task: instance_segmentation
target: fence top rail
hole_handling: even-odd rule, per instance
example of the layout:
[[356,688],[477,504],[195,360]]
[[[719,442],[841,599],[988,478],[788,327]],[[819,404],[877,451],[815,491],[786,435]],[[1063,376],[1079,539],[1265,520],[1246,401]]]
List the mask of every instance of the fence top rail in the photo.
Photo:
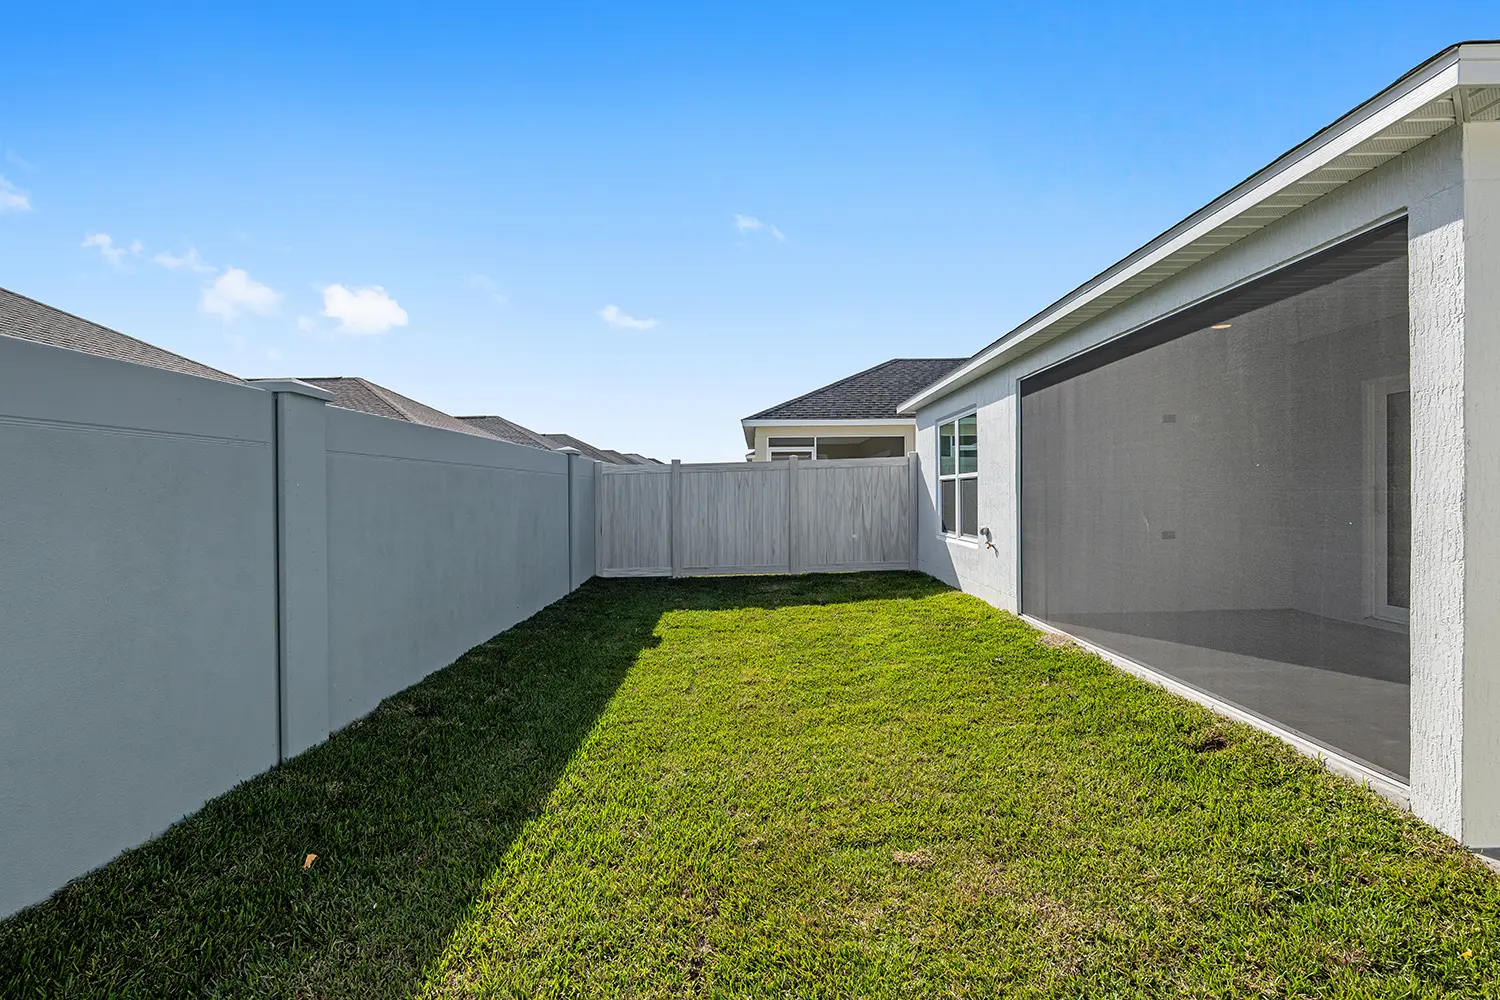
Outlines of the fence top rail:
[[[756,473],[767,473],[783,470],[788,467],[788,462],[779,460],[764,462],[678,463],[682,473],[700,472],[741,471]],[[805,469],[824,469],[870,467],[907,467],[908,458],[903,456],[887,458],[830,459],[800,460],[797,465]],[[625,466],[600,463],[598,472],[608,475],[651,475],[670,474],[672,465],[634,466]]]

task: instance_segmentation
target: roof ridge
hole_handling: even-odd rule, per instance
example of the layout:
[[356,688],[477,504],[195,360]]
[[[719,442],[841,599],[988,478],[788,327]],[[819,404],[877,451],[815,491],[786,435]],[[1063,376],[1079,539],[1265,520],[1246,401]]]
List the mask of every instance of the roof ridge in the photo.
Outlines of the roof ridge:
[[763,409],[744,419],[755,419],[764,413],[794,404],[814,395],[834,388],[859,377],[884,368],[901,359],[892,358],[828,384],[821,386],[803,394]]
[[42,309],[61,314],[79,322],[92,326],[146,347],[187,361],[239,383],[245,384],[244,379],[173,351],[68,311],[37,300],[12,289],[0,285],[0,291],[25,301]]
[[[416,423],[424,423],[424,421],[418,420],[415,414],[400,401],[408,399],[392,390],[359,376],[352,376],[352,378],[368,388],[399,413],[409,422]],[[394,395],[395,399],[389,398]]]
[[854,373],[800,395],[765,408],[743,419],[754,420],[772,411],[791,406],[808,398],[836,388],[849,382],[900,362],[951,362],[958,364],[968,360],[967,356],[959,358],[891,358],[870,367]]

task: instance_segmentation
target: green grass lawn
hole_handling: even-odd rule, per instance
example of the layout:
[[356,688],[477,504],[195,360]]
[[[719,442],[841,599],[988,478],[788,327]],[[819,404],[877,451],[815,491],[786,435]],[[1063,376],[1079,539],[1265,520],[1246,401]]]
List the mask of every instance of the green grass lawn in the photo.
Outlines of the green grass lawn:
[[849,997],[1490,996],[1500,973],[1500,879],[1443,837],[1280,744],[1125,676],[1075,647],[1048,648],[1020,620],[914,574],[803,578],[594,582],[379,708],[323,745],[225,795],[167,833],[0,926],[0,997]]

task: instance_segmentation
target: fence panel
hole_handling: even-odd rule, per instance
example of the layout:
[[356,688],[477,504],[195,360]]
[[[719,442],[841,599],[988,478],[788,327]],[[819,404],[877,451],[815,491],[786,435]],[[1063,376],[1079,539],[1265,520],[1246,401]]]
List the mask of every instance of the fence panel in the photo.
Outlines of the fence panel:
[[257,389],[0,336],[0,775],[0,917],[43,898],[63,883],[166,828],[203,802],[276,763],[278,754],[274,467],[271,395]]
[[681,553],[675,561],[683,575],[704,575],[735,572],[742,573],[788,572],[791,543],[788,535],[789,495],[786,471],[769,463],[741,463],[735,465],[681,465],[676,542]]
[[596,470],[596,514],[599,524],[596,552],[601,576],[671,576],[670,467],[633,467],[600,465]]
[[835,462],[810,462],[799,468],[796,479],[798,516],[795,522],[795,543],[799,563],[808,569],[827,566],[843,569],[905,569],[911,566],[912,537],[909,514],[913,498],[907,459],[858,459]]
[[598,467],[598,573],[602,576],[647,576],[817,572],[908,568],[912,565],[915,455],[904,458],[800,462],[697,464],[650,468],[603,466]]

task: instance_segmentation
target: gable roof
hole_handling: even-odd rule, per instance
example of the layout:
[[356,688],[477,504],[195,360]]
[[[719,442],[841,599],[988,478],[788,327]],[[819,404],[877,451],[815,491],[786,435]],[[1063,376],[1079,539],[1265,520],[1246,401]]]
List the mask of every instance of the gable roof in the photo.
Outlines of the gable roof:
[[376,415],[483,437],[495,437],[481,428],[360,377],[323,377],[298,379],[334,394],[332,405]]
[[555,451],[557,446],[542,435],[505,418],[495,415],[474,415],[472,416],[459,416],[457,419],[485,431],[493,436],[512,443]]
[[245,385],[242,379],[95,323],[0,287],[0,335],[7,336],[136,364],[145,365],[179,373]]
[[600,448],[568,434],[551,433],[541,435],[557,448],[568,447],[576,448],[583,456],[605,463],[618,465],[663,464],[656,460],[637,455],[633,457],[613,450]]
[[775,420],[800,420],[805,421],[875,419],[904,420],[898,413],[899,404],[920,389],[942,378],[968,359],[964,358],[899,358],[890,360],[747,417],[745,423]]

